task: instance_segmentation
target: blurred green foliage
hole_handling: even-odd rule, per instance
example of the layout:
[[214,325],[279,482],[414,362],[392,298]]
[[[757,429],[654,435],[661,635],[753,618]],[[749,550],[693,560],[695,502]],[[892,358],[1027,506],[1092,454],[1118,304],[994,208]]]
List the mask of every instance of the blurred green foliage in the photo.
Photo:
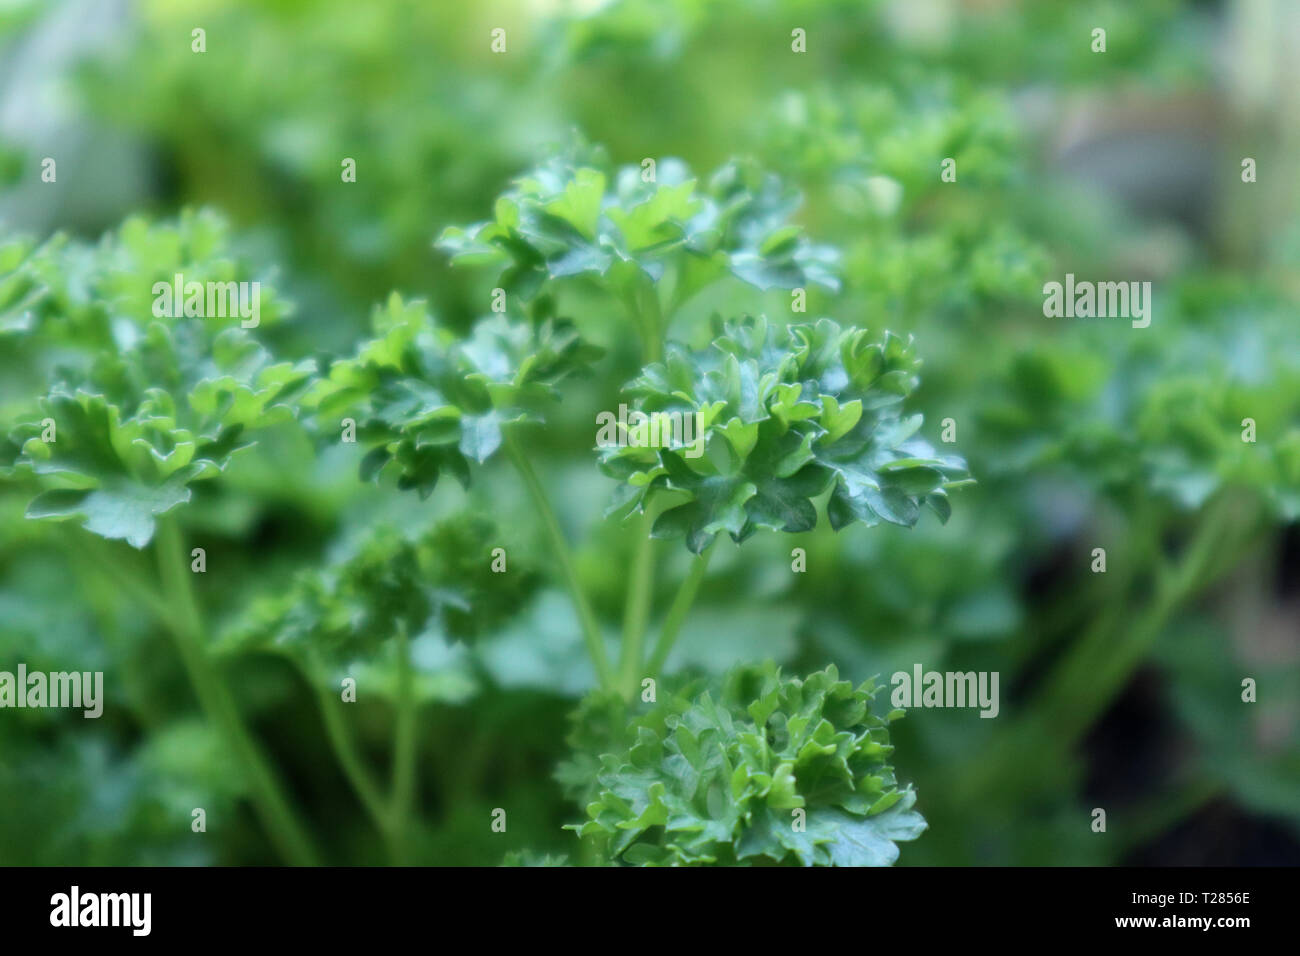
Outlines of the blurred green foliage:
[[[159,0],[131,6],[113,43],[87,40],[42,76],[0,76],[0,95],[16,103],[48,80],[79,140],[59,140],[57,121],[0,126],[0,331],[0,403],[8,471],[0,488],[0,668],[104,670],[105,717],[55,710],[0,710],[0,863],[266,863],[286,857],[263,812],[268,784],[239,757],[244,725],[327,863],[550,863],[601,859],[563,826],[583,821],[604,753],[646,770],[683,741],[664,719],[689,678],[714,686],[765,659],[798,676],[834,665],[853,685],[912,666],[1002,673],[1001,715],[925,709],[890,727],[892,765],[930,827],[901,851],[901,864],[1101,864],[1157,859],[1180,839],[1194,862],[1296,862],[1300,843],[1300,349],[1296,349],[1296,192],[1266,160],[1295,147],[1300,115],[1253,110],[1230,79],[1259,53],[1273,90],[1294,88],[1294,71],[1244,44],[1240,4],[627,0],[598,4],[212,0],[201,7]],[[766,314],[774,326],[823,317],[911,341],[924,364],[910,401],[936,451],[946,419],[974,477],[947,523],[809,530],[716,544],[692,611],[663,662],[663,705],[635,707],[649,738],[638,753],[588,657],[593,635],[568,602],[544,521],[496,451],[501,424],[545,415],[518,443],[554,502],[601,646],[614,650],[644,534],[602,512],[618,484],[596,467],[592,420],[654,361],[651,326],[697,353],[712,341],[715,315]],[[152,579],[151,555],[77,530],[76,521],[143,545],[158,523],[206,549],[208,571],[192,580],[205,646],[233,690],[237,720],[207,720],[172,632],[192,633],[173,606],[124,582]],[[149,289],[178,271],[198,280],[263,279],[262,327],[251,331],[190,319],[158,339]],[[1154,322],[1044,318],[1041,285],[1065,276],[1153,281]],[[45,404],[110,417],[120,441],[82,455],[61,423],[57,473],[20,423],[40,423]],[[23,2],[0,10],[0,56],[40,49],[62,7]],[[652,546],[646,612],[657,624],[698,561],[682,547]],[[103,158],[110,181],[150,183],[148,193],[59,201],[55,218],[22,220]],[[1213,803],[1273,835],[1270,850],[1198,843],[1197,819]],[[418,726],[402,808],[379,799],[395,728]],[[687,264],[709,270],[671,316],[651,314],[648,281],[691,289]],[[406,347],[432,334],[460,344],[453,376]],[[510,344],[544,329],[556,362],[522,371]],[[497,285],[530,299],[525,315],[483,320]],[[428,499],[357,479],[387,463]],[[54,491],[63,522],[25,520],[30,499]],[[314,368],[307,415],[275,413]],[[483,574],[495,546],[509,554],[508,588]],[[96,147],[119,136],[139,147],[130,160]],[[652,203],[638,173],[652,157],[660,186]],[[338,419],[352,413],[359,443],[338,443]],[[58,156],[59,184],[40,182],[40,158]],[[338,701],[342,674],[358,677],[357,703]],[[411,672],[396,649],[396,618],[405,619]],[[789,313],[794,285],[806,286],[808,317]],[[1261,159],[1259,183],[1240,181],[1243,156]],[[1092,807],[1108,808],[1108,833],[1088,830]],[[189,830],[195,806],[208,809],[208,833]],[[582,228],[602,200],[622,211]],[[507,29],[507,53],[491,52],[492,28]],[[1258,681],[1258,703],[1241,702],[1244,677]],[[791,573],[792,546],[806,550],[806,573]],[[1107,53],[1089,49],[1097,25],[1107,28]],[[207,53],[191,52],[193,27],[206,29]],[[806,30],[807,53],[791,52],[792,29]],[[495,807],[509,813],[506,833],[490,829]],[[762,202],[734,204],[734,184]],[[432,481],[444,467],[469,483]]]

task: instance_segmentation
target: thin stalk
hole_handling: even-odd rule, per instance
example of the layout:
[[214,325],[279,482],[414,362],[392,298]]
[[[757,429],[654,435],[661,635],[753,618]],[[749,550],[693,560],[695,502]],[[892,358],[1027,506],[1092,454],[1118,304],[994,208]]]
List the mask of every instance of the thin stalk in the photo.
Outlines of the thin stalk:
[[663,341],[666,331],[665,319],[656,286],[651,283],[643,287],[644,293],[642,297],[646,303],[643,313],[645,315],[648,333],[646,339],[646,362],[658,361],[661,355]]
[[74,554],[88,557],[96,570],[109,579],[122,591],[149,610],[159,622],[165,625],[169,630],[181,625],[175,620],[177,609],[166,600],[163,595],[139,576],[127,570],[121,559],[109,551],[104,542],[91,534],[78,535],[74,545],[69,538],[70,546]]
[[658,677],[678,637],[686,616],[692,605],[705,574],[715,545],[711,544],[693,561],[689,572],[683,580],[671,605],[646,668],[648,676]]
[[394,746],[392,788],[392,848],[396,863],[405,860],[409,844],[407,832],[414,803],[417,780],[415,775],[417,714],[413,671],[410,652],[410,641],[405,627],[399,623],[397,630],[398,678],[396,714],[394,729]]
[[217,728],[247,774],[257,812],[279,852],[294,865],[317,865],[319,859],[310,837],[299,824],[276,776],[242,719],[229,688],[207,654],[203,639],[202,619],[191,586],[188,554],[176,518],[160,519],[156,547],[162,590],[166,603],[175,612],[165,619],[204,712]]
[[[128,702],[143,728],[153,730],[165,722],[165,717],[157,707],[143,680],[140,669],[134,666],[127,642],[123,642],[113,621],[114,599],[120,591],[131,591],[116,580],[114,575],[101,573],[100,567],[90,554],[78,548],[69,556],[72,562],[81,566],[86,594],[106,645],[120,666]],[[146,587],[145,591],[152,595],[154,591]],[[130,576],[117,569],[125,578]]]
[[637,529],[639,538],[628,584],[628,594],[625,608],[623,638],[620,660],[620,682],[623,695],[628,700],[633,696],[641,676],[644,637],[647,629],[654,578],[653,540],[650,535],[653,518],[648,510],[642,514]]
[[599,685],[605,689],[613,688],[613,681],[600,629],[580,584],[569,547],[544,489],[533,468],[511,432],[507,430],[504,437],[504,443],[507,453],[522,479],[543,520],[544,527],[550,540],[579,620],[587,650],[594,667]]
[[[648,625],[651,599],[654,587],[654,547],[651,535],[654,520],[650,511],[644,511],[635,529],[638,537],[626,599],[619,667],[619,685],[624,698],[629,700],[633,697],[641,675],[644,639]],[[627,296],[627,307],[641,333],[644,363],[660,361],[663,351],[664,321],[656,287],[653,283],[640,285]]]
[[1249,525],[1235,536],[1227,534],[1235,519],[1226,500],[1215,503],[1197,528],[1191,542],[1176,562],[1163,562],[1157,567],[1156,584],[1151,600],[1130,625],[1119,604],[1097,620],[1084,638],[1075,644],[1050,675],[1026,715],[1003,736],[1000,748],[973,768],[960,785],[973,795],[1005,782],[1006,775],[1024,764],[1024,753],[1034,752],[1052,757],[1069,752],[1123,686],[1179,609],[1228,566],[1242,542],[1251,540]]
[[622,303],[642,342],[644,363],[658,362],[662,357],[667,326],[666,317],[671,319],[672,312],[665,316],[659,297],[656,285],[647,279],[632,288],[625,290],[621,296]]
[[1193,538],[1179,560],[1172,565],[1162,564],[1152,601],[1131,627],[1105,648],[1095,667],[1090,668],[1090,679],[1079,685],[1085,689],[1081,699],[1076,700],[1068,715],[1062,714],[1063,741],[1072,742],[1085,731],[1124,685],[1180,607],[1193,598],[1209,579],[1211,570],[1223,551],[1228,550],[1231,513],[1228,502],[1219,500],[1198,527]]
[[328,741],[343,772],[377,827],[383,833],[387,833],[391,824],[389,812],[383,795],[371,772],[362,759],[349,725],[342,719],[338,703],[326,687],[324,669],[314,660],[310,667],[304,667],[303,675],[315,693],[324,724]]
[[[648,511],[643,513],[636,527],[637,540],[624,608],[623,627],[618,670],[618,689],[629,701],[635,693],[642,665],[643,648],[654,584],[654,559],[652,534],[653,518]],[[659,361],[663,354],[664,320],[656,286],[646,280],[625,291],[623,299],[627,311],[641,338],[643,363]]]
[[648,347],[648,343],[656,338],[656,333],[648,327],[646,317],[638,303],[638,297],[635,290],[628,290],[621,297],[625,309],[644,347]]

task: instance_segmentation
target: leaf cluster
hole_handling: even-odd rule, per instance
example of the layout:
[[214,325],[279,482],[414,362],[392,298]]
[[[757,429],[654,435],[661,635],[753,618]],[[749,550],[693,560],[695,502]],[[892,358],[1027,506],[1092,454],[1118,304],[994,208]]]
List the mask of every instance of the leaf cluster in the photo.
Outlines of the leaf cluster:
[[634,295],[637,283],[659,282],[671,273],[674,305],[727,274],[762,289],[799,287],[815,284],[838,290],[834,249],[810,243],[790,218],[801,201],[797,193],[752,162],[734,161],[718,169],[703,186],[680,160],[660,160],[649,179],[649,167],[625,166],[613,173],[561,154],[522,177],[496,201],[493,219],[466,227],[448,227],[437,242],[458,263],[499,267],[502,287],[530,299],[549,281],[581,276],[601,278],[620,296]]
[[536,589],[537,576],[523,568],[506,575],[491,572],[491,550],[498,539],[493,522],[477,515],[459,515],[435,524],[426,531],[411,535],[382,524],[322,567],[300,571],[286,590],[258,598],[225,638],[226,647],[263,648],[282,652],[306,661],[338,663],[372,658],[399,633],[413,640],[428,633],[451,642],[470,642],[493,631],[517,612]]
[[[310,375],[311,363],[277,362],[236,316],[157,316],[153,306],[152,286],[181,272],[186,282],[227,281],[248,274],[228,252],[223,221],[208,214],[187,214],[174,224],[153,225],[135,218],[93,247],[56,239],[32,250],[0,279],[0,295],[10,300],[7,323],[16,348],[33,347],[57,356],[45,394],[25,406],[0,444],[0,470],[9,478],[30,479],[37,493],[26,513],[33,518],[77,521],[93,533],[142,548],[151,540],[157,517],[190,500],[193,482],[220,474],[234,453],[249,446],[248,432],[294,418],[293,402]],[[272,317],[282,311],[270,289],[266,298]]]
[[875,687],[869,680],[856,689],[831,666],[804,679],[786,677],[771,664],[742,666],[728,675],[716,700],[710,692],[677,694],[636,719],[629,729],[627,747],[601,757],[598,794],[586,808],[587,821],[573,827],[581,837],[595,841],[611,861],[635,865],[890,865],[898,858],[897,842],[914,839],[926,828],[910,788],[899,788],[890,761],[889,722],[903,714],[897,710],[882,718],[870,713]]
[[394,472],[399,489],[416,489],[422,498],[429,496],[444,473],[468,486],[471,462],[481,464],[501,447],[505,426],[524,421],[542,422],[545,403],[555,396],[555,384],[573,372],[585,369],[602,350],[581,340],[571,322],[551,315],[537,321],[509,318],[499,313],[478,322],[466,339],[436,324],[422,301],[405,302],[395,294],[373,314],[373,337],[361,345],[354,356],[334,361],[314,379],[301,401],[314,414],[318,425],[336,435],[345,418],[354,420],[357,441],[367,449],[359,470],[364,481]]
[[691,458],[680,442],[657,448],[639,444],[609,445],[602,450],[601,469],[622,482],[614,509],[626,512],[644,510],[659,496],[672,500],[653,525],[655,536],[684,536],[689,550],[700,554],[723,530],[739,543],[761,528],[798,533],[812,529],[818,521],[813,499],[830,490],[826,511],[834,530],[856,522],[871,526],[884,521],[911,527],[926,506],[945,522],[950,513],[947,490],[966,478],[966,464],[958,457],[940,455],[918,434],[923,417],[903,414],[903,404],[918,382],[919,363],[911,342],[888,333],[876,340],[867,330],[842,327],[830,319],[780,329],[759,316],[727,321],[708,348],[696,352],[671,344],[664,362],[651,364],[627,388],[643,413],[697,415],[704,454]]

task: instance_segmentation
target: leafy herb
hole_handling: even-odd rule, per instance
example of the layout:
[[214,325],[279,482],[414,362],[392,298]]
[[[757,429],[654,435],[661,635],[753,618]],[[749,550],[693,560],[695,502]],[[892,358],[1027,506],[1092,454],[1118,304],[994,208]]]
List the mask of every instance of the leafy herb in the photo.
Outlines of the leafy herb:
[[782,677],[775,665],[743,667],[728,675],[716,700],[710,692],[679,694],[637,719],[627,732],[631,744],[601,758],[598,795],[587,807],[587,821],[575,827],[581,837],[596,841],[613,861],[638,865],[761,864],[864,866],[890,865],[898,858],[897,842],[915,839],[926,828],[910,788],[898,788],[891,765],[888,725],[901,711],[882,718],[870,714],[875,687],[870,681],[855,689],[831,667],[802,679]]
[[685,457],[681,448],[609,447],[602,456],[602,469],[625,482],[617,505],[624,511],[642,511],[668,492],[683,493],[690,499],[661,512],[653,526],[655,536],[685,535],[687,546],[698,555],[722,530],[739,543],[760,528],[791,532],[811,531],[818,517],[812,499],[831,489],[827,512],[833,528],[886,521],[911,527],[927,505],[945,522],[951,511],[946,491],[966,477],[966,463],[954,456],[940,456],[918,435],[921,415],[903,416],[902,405],[916,385],[918,364],[910,342],[889,334],[874,342],[866,330],[844,329],[829,319],[779,330],[762,318],[729,321],[707,351],[692,352],[672,344],[665,362],[649,366],[628,388],[645,413],[699,415],[704,457]]
[[325,375],[316,379],[303,398],[303,405],[314,411],[321,426],[338,428],[344,418],[354,418],[357,440],[369,449],[360,466],[363,481],[392,470],[401,489],[415,489],[426,498],[445,472],[467,486],[472,462],[480,465],[501,447],[504,427],[522,421],[541,421],[545,401],[554,397],[554,385],[598,356],[601,350],[580,341],[570,322],[550,317],[536,326],[499,315],[478,322],[469,338],[463,341],[436,325],[421,302],[404,303],[395,293],[384,308],[374,310],[373,324],[375,337],[361,346],[354,357],[333,362]]
[[465,228],[447,228],[438,242],[461,265],[500,265],[502,284],[529,299],[550,280],[585,275],[603,277],[619,294],[630,294],[637,277],[659,282],[672,270],[679,303],[726,272],[760,288],[790,288],[816,283],[836,290],[833,249],[812,245],[788,219],[800,200],[773,175],[750,163],[733,162],[718,170],[703,189],[680,160],[662,160],[656,165],[653,179],[647,180],[648,167],[625,166],[614,173],[559,157],[527,174],[497,200],[494,219]]
[[200,282],[237,273],[221,247],[224,226],[210,217],[189,216],[174,227],[134,220],[96,247],[88,248],[55,240],[37,252],[25,268],[51,284],[34,286],[21,299],[27,304],[18,334],[40,343],[64,342],[66,361],[50,370],[55,383],[3,442],[3,465],[11,475],[30,479],[40,491],[27,509],[29,518],[75,520],[95,534],[143,548],[153,537],[157,517],[192,499],[191,483],[220,474],[235,453],[250,446],[251,431],[294,418],[293,398],[309,378],[311,363],[277,362],[235,316],[158,318],[146,293],[153,277],[170,284],[173,270]]

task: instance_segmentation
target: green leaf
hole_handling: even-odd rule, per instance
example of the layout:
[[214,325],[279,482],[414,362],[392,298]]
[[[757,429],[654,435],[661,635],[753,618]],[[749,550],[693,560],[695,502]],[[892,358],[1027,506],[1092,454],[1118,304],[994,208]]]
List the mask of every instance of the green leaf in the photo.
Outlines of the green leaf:
[[463,340],[437,325],[421,302],[408,303],[394,294],[372,317],[374,337],[360,345],[353,357],[334,361],[306,387],[300,403],[312,412],[317,429],[334,441],[343,418],[355,421],[358,441],[366,450],[358,467],[363,481],[394,473],[400,489],[413,489],[426,498],[444,474],[468,485],[471,462],[482,464],[502,446],[503,428],[520,421],[544,422],[544,406],[553,401],[556,384],[571,374],[584,370],[603,353],[580,339],[570,321],[551,317],[536,324],[496,314],[477,323]]
[[[842,327],[828,318],[778,331],[759,316],[726,321],[709,349],[693,352],[672,344],[663,362],[650,365],[627,388],[642,412],[700,416],[706,457],[686,461],[675,448],[602,447],[601,470],[624,483],[617,494],[617,510],[627,513],[644,509],[660,497],[670,497],[671,505],[655,522],[655,536],[684,535],[688,548],[698,554],[723,530],[740,542],[761,528],[795,533],[814,529],[818,517],[813,500],[831,488],[827,517],[835,531],[857,522],[870,526],[882,520],[910,527],[916,522],[925,503],[944,521],[951,511],[946,492],[967,476],[964,461],[954,456],[939,458],[917,433],[923,419],[903,413],[903,401],[916,385],[918,362],[908,342],[888,333],[873,341],[864,330]],[[819,396],[815,405],[805,395]]]
[[838,288],[834,250],[810,244],[788,219],[798,205],[798,197],[775,177],[747,164],[727,164],[702,187],[679,160],[661,159],[654,179],[647,179],[638,165],[610,172],[560,154],[518,179],[495,203],[493,220],[470,226],[446,228],[437,243],[458,264],[497,266],[501,286],[526,299],[544,293],[552,282],[574,276],[595,274],[603,277],[612,296],[623,304],[638,280],[658,282],[671,272],[676,278],[675,298],[678,303],[728,274],[763,289],[805,287],[813,283]]
[[[563,192],[557,197],[540,205],[547,212],[568,222],[582,235],[594,240],[605,187],[605,177],[600,171],[588,168],[581,168],[575,171],[573,179],[566,183]],[[517,206],[513,214],[518,215]]]
[[869,711],[875,689],[870,682],[855,689],[831,667],[802,680],[784,677],[770,664],[741,666],[726,676],[719,695],[692,685],[627,722],[613,712],[616,702],[597,694],[585,705],[570,744],[579,749],[569,767],[569,777],[598,767],[595,786],[578,791],[586,806],[586,821],[570,827],[615,863],[630,865],[744,865],[761,859],[784,865],[890,866],[898,857],[896,842],[917,839],[926,824],[912,808],[916,797],[910,788],[898,789],[888,760],[888,722]]
[[[184,273],[187,283],[258,281],[248,267],[228,254],[225,224],[214,215],[185,213],[174,223],[152,224],[136,217],[92,247],[55,238],[19,263],[32,271],[23,282],[44,282],[40,297],[22,293],[22,301],[35,308],[24,331],[43,352],[63,355],[66,363],[51,372],[48,392],[27,408],[5,443],[0,475],[33,477],[40,492],[27,511],[30,518],[56,520],[76,519],[90,532],[142,548],[152,539],[157,516],[191,500],[191,483],[219,475],[253,430],[293,419],[296,397],[309,378],[310,363],[277,363],[235,315],[174,316],[155,314],[155,284],[170,290],[174,273]],[[259,291],[261,322],[272,323],[289,309],[268,285]],[[0,276],[0,301],[15,276]]]
[[902,791],[901,798],[892,808],[874,816],[856,817],[839,810],[827,810],[810,816],[810,821],[834,834],[824,848],[829,852],[832,864],[838,866],[888,866],[896,862],[900,852],[897,843],[917,839],[927,826],[922,816],[909,808],[916,802],[914,792]]
[[157,517],[190,500],[191,490],[181,482],[169,483],[155,487],[129,482],[114,482],[91,491],[63,489],[49,491],[37,496],[27,508],[28,518],[81,518],[86,530],[109,539],[123,539],[136,548],[144,548],[153,537]]
[[422,532],[404,533],[384,524],[371,529],[358,540],[345,542],[337,557],[322,567],[300,572],[289,587],[280,587],[255,600],[221,639],[225,649],[263,648],[297,657],[313,674],[319,662],[332,672],[363,664],[372,669],[370,685],[396,693],[394,638],[402,631],[410,640],[424,698],[454,701],[470,696],[478,684],[477,667],[461,645],[497,631],[525,605],[537,587],[538,575],[524,567],[512,566],[510,575],[493,574],[491,550],[500,538],[495,526],[485,519],[466,516],[443,521]]

